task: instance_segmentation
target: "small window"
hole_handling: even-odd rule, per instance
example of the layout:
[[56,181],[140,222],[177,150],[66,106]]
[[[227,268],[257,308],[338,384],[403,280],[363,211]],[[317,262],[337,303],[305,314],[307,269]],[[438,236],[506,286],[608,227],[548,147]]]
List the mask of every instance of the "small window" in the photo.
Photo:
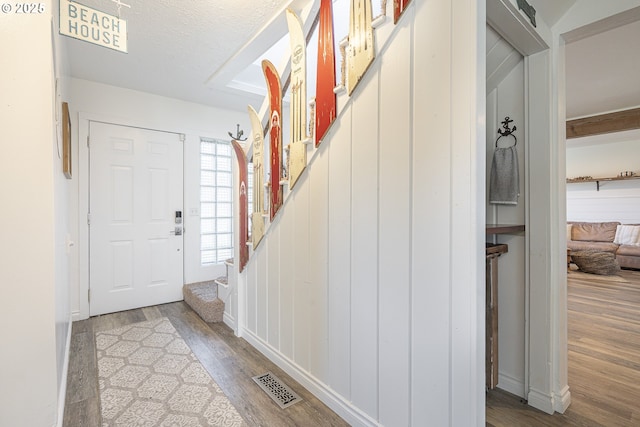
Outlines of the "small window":
[[201,138],[201,152],[200,206],[201,226],[200,234],[201,250],[201,264],[205,265],[223,263],[226,259],[233,258],[233,220],[232,159],[231,144],[227,141],[205,138]]

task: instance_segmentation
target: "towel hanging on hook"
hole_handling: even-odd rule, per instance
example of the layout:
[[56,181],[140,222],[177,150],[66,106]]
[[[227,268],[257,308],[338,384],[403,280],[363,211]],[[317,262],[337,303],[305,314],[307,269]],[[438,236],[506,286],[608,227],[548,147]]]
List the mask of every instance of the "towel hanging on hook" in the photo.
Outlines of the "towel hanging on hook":
[[504,121],[501,122],[503,126],[504,131],[500,129],[497,131],[500,136],[496,139],[495,147],[497,148],[499,139],[510,135],[514,138],[514,142],[513,146],[517,146],[517,138],[514,133],[516,131],[517,127],[515,125],[510,129],[508,125],[514,121],[508,116],[506,116]]
[[[519,165],[516,144],[517,146],[517,139],[514,133],[516,126],[510,129],[508,125],[514,121],[507,116],[502,123],[504,130],[498,129],[499,136],[496,141],[496,145],[491,168],[489,184],[489,202],[493,204],[517,205],[518,201],[520,188],[519,177]],[[514,139],[514,144],[506,147],[498,147],[498,142],[500,138],[511,135]]]

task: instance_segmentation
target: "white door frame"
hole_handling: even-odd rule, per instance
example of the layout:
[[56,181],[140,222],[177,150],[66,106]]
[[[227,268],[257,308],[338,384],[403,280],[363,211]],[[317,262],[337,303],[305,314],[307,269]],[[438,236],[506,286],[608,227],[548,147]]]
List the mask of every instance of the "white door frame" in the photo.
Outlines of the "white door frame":
[[[100,122],[123,126],[140,128],[176,134],[184,137],[185,132],[157,128],[124,118],[100,114],[78,112],[78,216],[77,220],[78,226],[78,268],[79,272],[78,283],[78,299],[79,313],[73,313],[75,320],[87,319],[90,313],[88,296],[89,292],[89,228],[87,220],[87,214],[89,210],[89,150],[87,144],[89,133],[90,122]],[[186,251],[186,246],[183,250],[183,265]],[[183,162],[185,161],[186,153],[183,154]]]
[[487,0],[487,21],[494,28],[525,57],[525,140],[528,166],[525,181],[527,209],[525,215],[527,247],[526,251],[525,316],[525,391],[529,404],[547,413],[564,412],[570,403],[567,368],[566,271],[560,261],[561,238],[564,227],[565,195],[562,191],[564,180],[564,165],[559,165],[565,155],[558,156],[558,104],[553,100],[557,99],[557,73],[558,49],[554,46],[552,32],[540,20],[536,29],[511,0]]

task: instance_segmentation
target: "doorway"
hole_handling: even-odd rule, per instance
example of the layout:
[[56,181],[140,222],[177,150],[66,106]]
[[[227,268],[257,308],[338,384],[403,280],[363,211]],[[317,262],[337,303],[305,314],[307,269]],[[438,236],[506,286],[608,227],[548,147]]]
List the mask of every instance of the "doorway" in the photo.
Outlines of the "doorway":
[[178,134],[94,121],[89,121],[89,212],[87,220],[89,225],[89,312],[91,316],[181,300],[183,280],[183,232],[182,222],[183,200],[183,145]]
[[[486,22],[523,56],[524,86],[523,139],[518,138],[518,146],[522,141],[525,156],[524,175],[524,191],[519,198],[525,207],[523,212],[525,229],[523,250],[524,256],[523,264],[516,269],[524,275],[523,314],[524,323],[519,325],[518,331],[524,330],[523,343],[523,362],[517,369],[524,377],[512,383],[516,392],[521,390],[528,404],[547,413],[564,412],[570,403],[570,395],[567,383],[566,324],[566,264],[562,265],[559,254],[562,248],[560,233],[564,226],[564,194],[562,186],[558,184],[559,175],[564,171],[558,171],[557,132],[554,126],[557,115],[552,74],[555,65],[552,34],[548,31],[539,31],[527,16],[518,10],[518,6],[512,2],[499,0],[486,0]],[[487,129],[496,124],[487,122]]]

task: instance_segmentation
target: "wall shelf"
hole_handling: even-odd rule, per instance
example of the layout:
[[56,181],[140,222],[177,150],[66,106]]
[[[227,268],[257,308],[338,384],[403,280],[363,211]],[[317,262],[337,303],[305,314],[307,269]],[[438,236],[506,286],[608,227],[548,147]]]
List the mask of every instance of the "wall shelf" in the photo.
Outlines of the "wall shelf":
[[517,234],[521,232],[525,231],[525,225],[519,224],[486,224],[486,236],[498,234]]
[[600,189],[600,182],[617,181],[631,180],[640,179],[640,176],[634,175],[635,176],[611,177],[600,178],[578,179],[566,179],[567,184],[575,183],[596,182],[596,187],[598,192]]

